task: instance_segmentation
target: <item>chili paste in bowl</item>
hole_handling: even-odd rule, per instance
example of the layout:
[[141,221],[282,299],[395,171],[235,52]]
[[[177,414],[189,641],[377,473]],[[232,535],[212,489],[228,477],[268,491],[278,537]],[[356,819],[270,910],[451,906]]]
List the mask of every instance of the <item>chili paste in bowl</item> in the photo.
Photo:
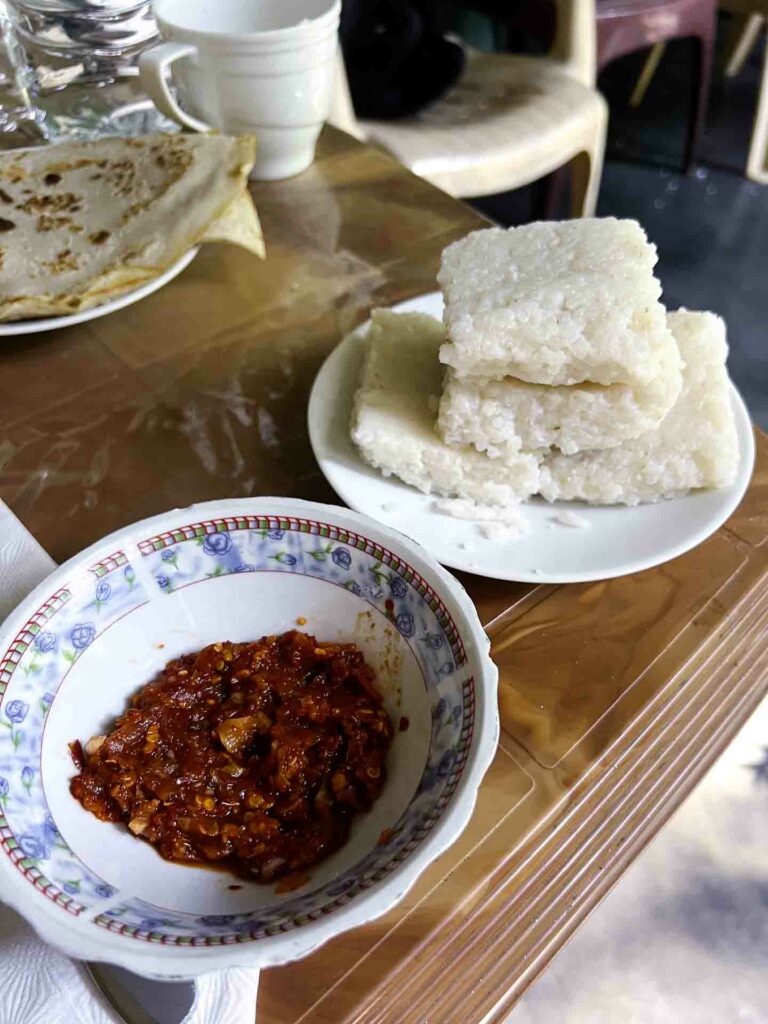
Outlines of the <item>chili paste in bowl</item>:
[[497,674],[475,608],[458,582],[408,537],[345,509],[282,498],[255,498],[208,503],[167,513],[114,533],[60,567],[15,610],[0,629],[0,775],[0,883],[4,899],[30,920],[44,938],[74,957],[109,961],[154,977],[192,977],[226,967],[267,966],[298,958],[343,931],[385,914],[465,827],[498,739]]
[[[374,673],[355,644],[319,643],[314,636],[294,631],[248,643],[218,642],[174,660],[136,694],[110,734],[92,738],[86,746],[87,762],[71,784],[71,794],[100,820],[126,823],[132,833],[145,839],[170,861],[221,866],[246,879],[268,882],[307,869],[340,847],[347,839],[353,814],[369,809],[380,794],[386,777],[385,761],[394,730],[375,685]],[[300,874],[292,882],[307,881]]]

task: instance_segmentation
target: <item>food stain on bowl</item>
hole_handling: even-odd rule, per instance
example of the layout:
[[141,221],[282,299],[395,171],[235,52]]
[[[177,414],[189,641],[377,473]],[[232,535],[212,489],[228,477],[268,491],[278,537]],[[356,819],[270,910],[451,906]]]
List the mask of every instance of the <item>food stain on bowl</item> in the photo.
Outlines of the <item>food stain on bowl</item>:
[[400,635],[394,626],[380,615],[374,613],[372,609],[367,608],[357,614],[354,626],[353,636],[355,644],[366,651],[367,659],[374,671],[379,690],[391,714],[402,704],[402,686],[403,656]]

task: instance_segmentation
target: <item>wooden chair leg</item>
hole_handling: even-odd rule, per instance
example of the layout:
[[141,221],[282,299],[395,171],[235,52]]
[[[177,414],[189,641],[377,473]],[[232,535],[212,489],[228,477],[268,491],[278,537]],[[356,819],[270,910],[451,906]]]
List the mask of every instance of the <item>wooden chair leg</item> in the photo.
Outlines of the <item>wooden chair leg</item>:
[[648,88],[655,74],[666,48],[666,42],[658,42],[652,48],[647,57],[640,75],[629,100],[629,107],[638,108],[642,103]]
[[687,131],[683,165],[683,173],[689,173],[693,167],[697,156],[706,117],[712,69],[714,46],[714,21],[711,25],[703,26],[701,33],[695,37],[696,48],[694,62],[693,93]]
[[747,163],[747,178],[762,184],[768,184],[768,46],[767,44],[764,58],[760,89]]
[[733,40],[726,58],[724,75],[729,78],[737,76],[742,69],[745,62],[756,42],[764,22],[764,17],[757,13],[748,15],[734,14],[732,17],[734,32]]

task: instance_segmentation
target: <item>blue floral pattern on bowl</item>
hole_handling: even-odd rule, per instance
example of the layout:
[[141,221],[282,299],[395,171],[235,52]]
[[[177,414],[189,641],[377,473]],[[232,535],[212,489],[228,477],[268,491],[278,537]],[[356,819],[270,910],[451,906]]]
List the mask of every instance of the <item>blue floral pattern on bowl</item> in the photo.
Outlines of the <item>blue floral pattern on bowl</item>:
[[412,646],[427,679],[443,677],[466,660],[458,634],[434,595],[429,595],[424,581],[413,579],[413,570],[391,554],[348,532],[303,520],[237,517],[183,527],[139,545],[149,570],[161,592],[168,595],[211,578],[228,574],[269,570],[290,572],[322,578],[360,595],[390,619],[407,641],[419,636],[432,639]]
[[[300,927],[341,907],[394,870],[425,838],[439,819],[459,783],[472,741],[475,711],[474,679],[464,670],[466,654],[456,626],[436,592],[401,558],[363,537],[337,526],[301,519],[242,516],[187,525],[141,542],[130,559],[123,551],[91,568],[88,578],[53,594],[4,653],[0,670],[0,722],[0,842],[25,876],[71,914],[89,913],[96,925],[132,939],[184,946],[233,944],[252,941]],[[158,589],[155,599],[164,600],[179,591],[230,573],[289,572],[316,577],[351,591],[377,609],[399,630],[420,665],[432,704],[431,742],[427,762],[416,794],[397,823],[359,864],[319,889],[294,896],[258,912],[199,916],[154,907],[139,899],[124,896],[82,864],[62,840],[48,812],[39,772],[42,723],[70,667],[110,623],[149,600],[141,580]]]
[[57,831],[47,805],[40,772],[41,741],[45,719],[70,668],[99,635],[117,619],[146,602],[147,597],[123,551],[95,565],[75,583],[56,592],[41,607],[2,655],[0,668],[0,844],[23,873],[57,903],[76,915],[103,900],[107,885],[74,855]]

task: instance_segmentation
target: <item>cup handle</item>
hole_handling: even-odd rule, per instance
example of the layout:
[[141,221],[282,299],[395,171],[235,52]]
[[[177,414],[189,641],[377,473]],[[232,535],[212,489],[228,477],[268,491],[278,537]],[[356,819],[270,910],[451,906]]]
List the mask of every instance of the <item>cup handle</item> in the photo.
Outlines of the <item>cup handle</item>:
[[197,48],[191,44],[169,42],[160,44],[146,51],[140,56],[139,65],[141,82],[144,89],[159,110],[164,114],[184,126],[199,132],[211,131],[210,125],[182,110],[169,89],[166,72],[177,59],[197,54]]

